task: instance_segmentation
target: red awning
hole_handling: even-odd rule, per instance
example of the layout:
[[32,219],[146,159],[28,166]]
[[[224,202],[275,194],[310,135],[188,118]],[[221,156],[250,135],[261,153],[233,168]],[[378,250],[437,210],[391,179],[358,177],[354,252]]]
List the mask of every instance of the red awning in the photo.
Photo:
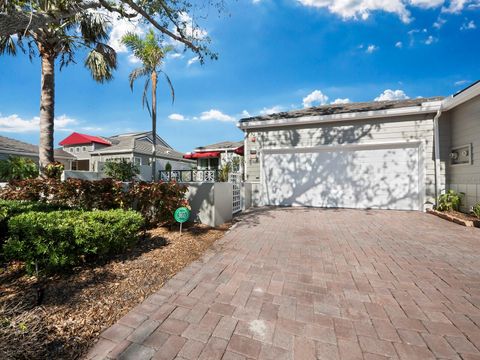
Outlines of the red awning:
[[244,155],[244,147],[243,145],[234,150],[235,153],[242,156]]
[[108,141],[102,138],[85,134],[82,134],[74,132],[73,133],[59,143],[59,145],[63,146],[68,145],[87,144],[92,143],[97,143],[106,145],[110,145],[112,144]]
[[221,152],[201,152],[199,153],[187,154],[183,156],[183,158],[187,159],[191,159],[210,158],[216,158],[220,157]]

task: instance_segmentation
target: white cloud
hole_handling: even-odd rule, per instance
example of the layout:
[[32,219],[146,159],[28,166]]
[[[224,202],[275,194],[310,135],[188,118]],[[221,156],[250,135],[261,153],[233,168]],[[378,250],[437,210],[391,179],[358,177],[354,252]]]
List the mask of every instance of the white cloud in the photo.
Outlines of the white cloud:
[[333,13],[340,16],[344,19],[360,19],[364,20],[368,19],[371,13],[375,11],[383,11],[398,15],[403,22],[407,23],[411,21],[410,12],[406,7],[406,2],[403,0],[340,0],[296,0],[300,3],[305,6],[319,8],[324,8]]
[[[40,118],[36,116],[30,119],[24,119],[17,115],[18,114],[14,114],[7,116],[2,116],[0,113],[0,132],[16,133],[39,132]],[[78,124],[77,120],[70,118],[65,115],[62,115],[54,119],[55,130],[60,131],[72,131],[69,126]]]
[[469,21],[467,20],[460,28],[460,30],[472,30],[476,29],[476,25],[474,21],[473,20]]
[[400,48],[404,47],[403,46],[403,42],[399,41],[397,43],[396,41],[395,47]]
[[170,114],[168,117],[170,120],[178,121],[182,121],[185,120],[185,116],[181,114],[175,113]]
[[409,3],[413,6],[424,8],[433,8],[438,7],[444,4],[445,1],[443,0],[409,0]]
[[261,110],[260,110],[259,114],[262,115],[267,115],[281,112],[284,110],[283,106],[277,105],[274,106],[269,108],[265,108],[265,107]]
[[434,28],[439,29],[443,27],[443,25],[448,21],[444,19],[439,17],[435,23],[433,25]]
[[201,113],[199,119],[205,121],[214,121],[231,122],[236,121],[235,118],[229,115],[225,114],[219,110],[215,109],[210,109],[212,110],[206,111]]
[[252,116],[251,115],[247,110],[243,110],[241,113],[241,117],[243,118],[247,118]]
[[438,41],[439,40],[431,35],[429,35],[425,41],[424,43],[427,45],[430,45]]
[[304,108],[312,107],[314,104],[319,105],[325,105],[328,101],[328,97],[319,90],[314,90],[313,92],[308,95],[304,98],[303,99],[303,104]]
[[371,44],[370,46],[369,44],[366,50],[367,53],[370,54],[371,54],[379,49],[379,47],[375,45]]
[[[119,53],[124,53],[128,52],[127,47],[121,43],[121,40],[124,35],[129,32],[132,32],[139,35],[143,35],[145,32],[143,27],[139,21],[139,18],[128,19],[120,18],[115,15],[110,15],[110,25],[111,27],[109,40],[108,45],[115,49]],[[133,62],[130,58],[128,59]]]
[[195,63],[199,61],[199,57],[197,56],[195,57],[194,57],[188,60],[187,65],[187,67],[189,67]]
[[308,7],[327,9],[328,11],[341,17],[345,20],[353,19],[358,20],[358,19],[367,20],[373,12],[381,11],[397,15],[404,23],[408,23],[412,21],[411,13],[409,8],[418,8],[429,9],[442,7],[442,12],[451,13],[459,13],[466,7],[470,8],[480,6],[479,0],[452,0],[448,1],[444,0],[296,0],[301,4]]
[[339,104],[346,104],[351,103],[351,100],[348,98],[343,98],[345,99],[339,98],[336,99],[331,103],[336,105]]
[[471,81],[467,80],[461,80],[457,81],[453,84],[456,86],[460,86],[468,84]]
[[478,3],[478,0],[451,0],[449,4],[449,6],[445,6],[442,8],[442,12],[449,13],[460,13],[468,3]]
[[376,98],[375,97],[374,101],[383,101],[402,100],[409,99],[409,98],[403,90],[395,90],[387,89],[381,94]]
[[[208,36],[208,32],[204,29],[198,27],[196,23],[189,14],[185,12],[180,12],[178,18],[180,26],[185,36],[192,39],[201,40]],[[178,35],[178,30],[176,29],[173,31]]]

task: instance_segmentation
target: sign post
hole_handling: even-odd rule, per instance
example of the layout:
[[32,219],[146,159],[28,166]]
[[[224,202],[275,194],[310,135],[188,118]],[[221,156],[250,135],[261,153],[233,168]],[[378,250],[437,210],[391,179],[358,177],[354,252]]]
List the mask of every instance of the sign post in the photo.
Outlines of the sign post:
[[180,207],[175,211],[174,216],[175,220],[179,223],[180,223],[180,235],[182,232],[182,224],[189,220],[190,215],[190,211],[188,208],[184,207]]

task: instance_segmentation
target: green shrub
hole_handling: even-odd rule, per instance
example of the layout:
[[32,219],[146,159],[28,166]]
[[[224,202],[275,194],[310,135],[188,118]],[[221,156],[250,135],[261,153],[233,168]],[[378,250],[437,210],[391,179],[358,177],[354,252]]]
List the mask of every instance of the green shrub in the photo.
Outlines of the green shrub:
[[131,162],[125,159],[118,159],[116,160],[107,160],[104,166],[103,170],[107,176],[119,181],[124,181],[124,182],[133,180],[140,172],[139,167]]
[[0,200],[0,243],[1,239],[7,236],[7,224],[9,219],[14,216],[18,215],[22,213],[33,211],[42,212],[49,212],[57,210],[65,209],[67,207],[57,205],[44,203],[40,202],[24,201],[12,200]]
[[46,165],[43,172],[47,178],[60,180],[62,173],[64,170],[64,165],[60,162],[53,162]]
[[479,218],[480,218],[480,203],[476,204],[472,209],[472,213]]
[[68,179],[63,182],[52,179],[31,179],[8,184],[6,188],[0,192],[0,198],[11,200],[22,200],[37,201],[86,210],[107,210],[119,208],[137,210],[144,216],[146,223],[150,226],[162,225],[173,220],[173,213],[178,207],[187,205],[185,198],[187,188],[175,182],[133,182],[126,188],[121,182],[110,179],[92,181],[76,179]]
[[56,211],[48,213],[36,212],[29,212],[11,218],[8,223],[10,238],[4,243],[4,251],[6,259],[24,261],[28,272],[33,273],[36,263],[39,269],[50,272],[73,267],[88,259],[105,255],[121,252],[133,244],[137,239],[143,224],[142,216],[136,212],[120,210],[83,212],[84,211]]
[[449,190],[449,191],[439,196],[436,208],[436,210],[441,211],[451,211],[453,210],[458,211],[462,202],[462,199],[464,195],[463,193],[459,193],[455,191],[451,190]]
[[39,172],[37,166],[34,161],[28,158],[11,156],[6,160],[0,160],[0,180],[4,181],[8,181],[21,180],[38,177]]

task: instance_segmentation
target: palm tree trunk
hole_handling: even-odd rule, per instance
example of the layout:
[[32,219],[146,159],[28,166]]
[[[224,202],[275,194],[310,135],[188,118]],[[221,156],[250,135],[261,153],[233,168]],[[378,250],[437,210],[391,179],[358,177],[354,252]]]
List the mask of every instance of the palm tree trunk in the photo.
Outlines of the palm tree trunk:
[[156,101],[157,79],[157,72],[153,71],[151,75],[152,89],[152,160],[153,158],[152,167],[152,181],[156,181],[156,142],[157,138],[156,131],[156,114],[157,106]]
[[39,158],[40,171],[42,175],[45,166],[54,161],[54,151],[53,147],[54,139],[54,108],[55,86],[54,76],[55,56],[48,53],[41,53],[41,68],[42,72],[41,79],[40,121],[40,135]]

